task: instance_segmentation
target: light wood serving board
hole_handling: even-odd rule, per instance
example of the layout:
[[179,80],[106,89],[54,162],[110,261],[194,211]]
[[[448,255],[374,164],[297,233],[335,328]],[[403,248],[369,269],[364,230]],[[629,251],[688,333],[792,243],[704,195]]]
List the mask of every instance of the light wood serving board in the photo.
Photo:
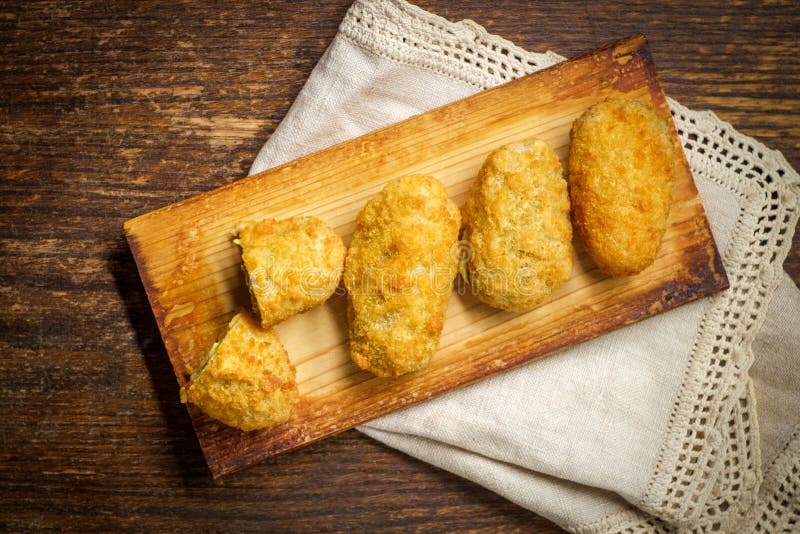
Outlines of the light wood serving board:
[[[328,221],[348,244],[358,211],[389,181],[410,173],[429,173],[443,182],[452,198],[460,205],[483,160],[491,150],[503,144],[535,136],[549,142],[566,164],[570,125],[587,107],[610,96],[625,96],[651,103],[673,125],[644,36],[634,36],[536,73],[218,189],[127,221],[125,231],[180,386],[184,383],[237,308],[250,306],[237,248],[232,242],[234,226],[240,221],[312,214]],[[244,433],[212,420],[190,405],[189,410],[205,457],[214,477],[237,470],[264,458],[317,440],[377,417],[471,383],[726,288],[728,282],[699,197],[675,130],[671,127],[680,158],[667,232],[655,263],[637,276],[613,280],[598,271],[576,238],[576,262],[571,278],[548,301],[526,315],[499,311],[455,291],[449,303],[440,348],[426,369],[395,379],[377,378],[349,362],[345,295],[335,296],[327,303],[275,327],[295,366],[301,399],[288,423],[274,429]]]

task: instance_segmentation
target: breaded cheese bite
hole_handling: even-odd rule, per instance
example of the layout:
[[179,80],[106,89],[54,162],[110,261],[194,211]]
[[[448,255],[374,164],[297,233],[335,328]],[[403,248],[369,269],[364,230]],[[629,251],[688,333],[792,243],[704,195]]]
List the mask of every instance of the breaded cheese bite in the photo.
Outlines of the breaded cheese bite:
[[489,154],[468,193],[463,211],[464,227],[462,237],[469,248],[466,258],[466,277],[474,294],[485,303],[504,310],[519,312],[528,311],[541,302],[568,279],[573,267],[572,230],[569,198],[561,164],[556,154],[544,141],[533,139],[506,145]]
[[457,243],[460,224],[460,214],[457,207],[448,197],[443,185],[431,176],[411,175],[391,182],[376,196],[369,201],[357,217],[355,231],[347,254],[344,279],[348,294],[348,311],[351,358],[361,368],[383,377],[394,377],[425,367],[437,349],[443,326],[445,311],[458,265]]
[[675,155],[668,124],[651,106],[635,100],[612,98],[592,106],[574,123],[570,134],[571,142],[569,154],[569,184],[574,224],[590,256],[602,270],[614,277],[636,274],[652,264],[662,241],[671,204]]
[[193,403],[209,416],[227,425],[247,431],[275,426],[288,420],[293,405],[298,399],[295,369],[291,364],[287,352],[273,331],[260,328],[258,320],[246,312],[239,312],[229,321],[228,329],[223,338],[212,346],[203,362],[193,374],[188,385],[181,390],[182,401]]
[[315,217],[308,216],[277,220],[272,219],[237,225],[238,238],[234,241],[241,247],[243,264],[254,310],[258,313],[262,327],[267,328],[291,316],[305,311],[324,302],[333,294],[341,278],[346,249],[341,239],[328,224]]

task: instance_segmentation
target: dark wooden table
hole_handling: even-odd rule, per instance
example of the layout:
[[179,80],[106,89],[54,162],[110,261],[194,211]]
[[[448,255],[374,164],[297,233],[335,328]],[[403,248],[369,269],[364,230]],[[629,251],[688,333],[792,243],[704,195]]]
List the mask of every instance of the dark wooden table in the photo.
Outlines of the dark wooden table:
[[[215,482],[208,475],[121,228],[125,219],[242,178],[260,146],[280,121],[333,36],[349,0],[327,2],[192,2],[4,2],[0,10],[0,330],[0,528],[175,530],[192,526],[208,530],[454,530],[485,529],[557,531],[551,523],[469,482],[401,454],[351,431]],[[761,8],[755,3],[652,2],[639,5],[613,3],[492,1],[454,2],[422,1],[420,5],[451,19],[471,18],[526,48],[571,56],[621,36],[643,31],[649,38],[666,92],[691,108],[711,108],[742,131],[783,152],[794,168],[800,168],[800,114],[799,3],[786,1]],[[800,249],[797,236],[786,269],[800,281]]]

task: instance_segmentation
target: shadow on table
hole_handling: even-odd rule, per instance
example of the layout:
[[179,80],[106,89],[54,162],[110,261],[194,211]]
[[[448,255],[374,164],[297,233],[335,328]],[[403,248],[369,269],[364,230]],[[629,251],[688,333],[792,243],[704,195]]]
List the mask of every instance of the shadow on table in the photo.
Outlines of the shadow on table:
[[178,385],[152,312],[134,260],[124,236],[120,236],[113,245],[107,261],[119,293],[125,305],[129,321],[136,334],[138,344],[149,371],[160,408],[167,421],[167,431],[181,475],[186,480],[200,476],[205,480],[212,480],[194,432],[188,412],[180,402]]

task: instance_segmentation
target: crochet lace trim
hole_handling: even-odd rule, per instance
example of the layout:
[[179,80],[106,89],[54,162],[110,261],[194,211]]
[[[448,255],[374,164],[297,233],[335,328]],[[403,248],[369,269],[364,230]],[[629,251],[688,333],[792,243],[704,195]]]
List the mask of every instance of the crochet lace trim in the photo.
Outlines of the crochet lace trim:
[[794,532],[800,529],[800,426],[794,432],[787,446],[767,470],[756,507],[748,515],[749,519],[743,531],[752,533],[763,532],[767,533],[778,532]]

